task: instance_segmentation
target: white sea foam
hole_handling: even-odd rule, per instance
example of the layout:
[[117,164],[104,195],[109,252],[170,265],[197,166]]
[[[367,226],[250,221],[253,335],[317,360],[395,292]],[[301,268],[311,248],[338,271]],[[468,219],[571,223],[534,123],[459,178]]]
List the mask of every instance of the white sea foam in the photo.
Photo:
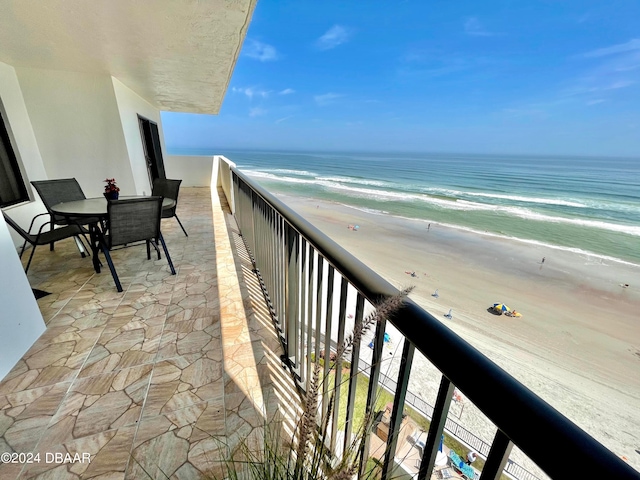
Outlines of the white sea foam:
[[[438,222],[438,225],[448,228],[485,236],[515,241],[522,243],[539,246],[547,248],[569,252],[585,256],[589,259],[600,259],[630,266],[640,268],[640,264],[627,261],[614,257],[599,254],[589,251],[573,247],[569,247],[557,245],[531,239],[525,239],[513,236],[499,234],[453,224]],[[413,221],[418,221],[422,223],[434,223],[433,220],[418,219],[402,216],[393,216],[396,218]]]
[[317,177],[318,180],[322,181],[326,181],[342,183],[346,183],[363,185],[374,186],[380,186],[382,187],[391,185],[387,182],[373,180],[361,179],[350,177]]
[[262,171],[248,171],[248,175],[255,177],[290,183],[317,185],[326,188],[344,192],[351,196],[381,201],[422,202],[444,209],[462,211],[480,211],[495,212],[528,220],[572,225],[606,230],[640,237],[640,226],[618,224],[599,220],[563,217],[545,214],[521,207],[480,203],[467,200],[443,199],[425,194],[413,193],[358,187],[327,180],[319,180],[315,178],[297,178],[277,175]]
[[495,193],[461,191],[446,189],[425,189],[426,192],[438,193],[450,196],[461,197],[468,196],[477,197],[492,198],[529,203],[543,204],[565,206],[580,208],[585,208],[588,206],[583,203],[569,200],[535,197],[530,197],[515,195],[510,195]]
[[258,173],[263,173],[267,175],[272,174],[287,174],[303,176],[310,177],[315,177],[319,174],[305,170],[285,169],[272,169],[264,170],[260,169],[254,170],[247,170],[243,169],[243,172],[249,175],[252,175]]
[[375,215],[387,215],[390,213],[387,211],[381,210],[363,207],[361,207],[340,203],[341,206],[352,209]]

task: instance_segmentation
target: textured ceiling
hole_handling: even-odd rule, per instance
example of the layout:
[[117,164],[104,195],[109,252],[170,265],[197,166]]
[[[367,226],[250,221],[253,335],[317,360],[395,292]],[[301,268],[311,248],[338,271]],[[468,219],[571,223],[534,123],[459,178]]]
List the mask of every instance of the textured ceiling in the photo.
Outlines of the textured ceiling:
[[0,0],[0,61],[13,66],[108,74],[114,76],[141,96],[162,110],[204,113],[218,113],[257,0]]

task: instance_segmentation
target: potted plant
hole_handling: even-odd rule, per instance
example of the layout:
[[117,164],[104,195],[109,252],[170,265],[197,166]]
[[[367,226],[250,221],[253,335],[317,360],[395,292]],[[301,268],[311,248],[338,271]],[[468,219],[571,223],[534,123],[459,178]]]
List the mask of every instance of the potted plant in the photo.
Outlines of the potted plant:
[[119,196],[119,192],[120,190],[116,183],[115,178],[108,178],[104,181],[108,184],[105,187],[104,195],[107,200],[117,200]]

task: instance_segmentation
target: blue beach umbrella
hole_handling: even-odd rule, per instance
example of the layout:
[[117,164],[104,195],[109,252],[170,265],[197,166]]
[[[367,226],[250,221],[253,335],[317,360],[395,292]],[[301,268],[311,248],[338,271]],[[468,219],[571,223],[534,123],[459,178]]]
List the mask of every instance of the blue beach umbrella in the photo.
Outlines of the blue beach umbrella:
[[389,343],[391,339],[388,333],[385,332],[384,335],[384,342]]
[[508,312],[512,310],[509,307],[502,303],[497,303],[493,305],[494,310],[502,312]]

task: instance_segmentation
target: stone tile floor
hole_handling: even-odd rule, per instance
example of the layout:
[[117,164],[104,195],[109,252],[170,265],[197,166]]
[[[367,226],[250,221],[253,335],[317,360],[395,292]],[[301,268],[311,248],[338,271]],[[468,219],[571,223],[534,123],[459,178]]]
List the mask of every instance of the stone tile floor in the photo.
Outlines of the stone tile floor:
[[[177,213],[190,236],[184,236],[175,219],[163,219],[161,228],[178,275],[171,275],[165,259],[147,261],[144,245],[116,251],[112,255],[125,292],[118,293],[107,268],[95,275],[89,258],[82,259],[71,239],[58,243],[53,253],[43,246],[38,249],[28,276],[32,287],[52,293],[37,301],[48,328],[0,384],[0,452],[40,453],[40,462],[0,464],[0,480],[15,479],[195,479],[219,466],[218,460],[243,438],[260,438],[263,427],[277,412],[291,420],[291,399],[297,396],[292,380],[280,365],[281,349],[257,281],[222,191],[212,194],[208,188],[182,188]],[[69,453],[73,462],[59,463]]]

